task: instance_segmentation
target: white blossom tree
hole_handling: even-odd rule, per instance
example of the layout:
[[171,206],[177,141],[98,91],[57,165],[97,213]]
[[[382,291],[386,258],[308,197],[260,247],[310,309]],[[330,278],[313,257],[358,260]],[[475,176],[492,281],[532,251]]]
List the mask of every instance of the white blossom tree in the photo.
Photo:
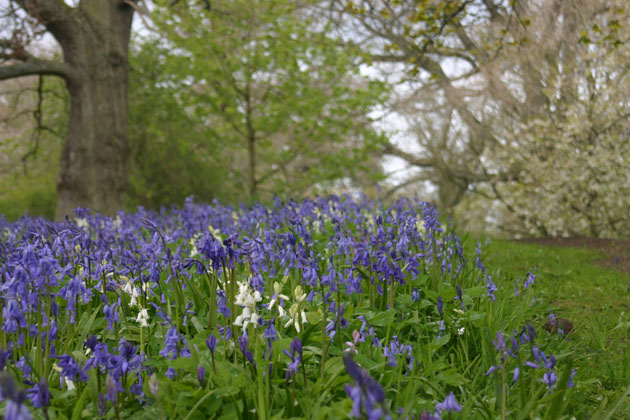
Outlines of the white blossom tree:
[[[628,183],[628,111],[629,19],[622,0],[573,1],[531,0],[508,1],[476,0],[452,2],[387,2],[375,0],[338,3],[356,27],[374,62],[396,63],[404,69],[407,94],[396,108],[410,121],[411,133],[420,147],[411,148],[394,144],[388,145],[385,152],[403,159],[416,170],[411,181],[431,180],[437,187],[440,205],[447,208],[465,204],[464,214],[474,199],[466,193],[475,192],[494,209],[493,221],[515,233],[553,235],[626,236],[630,223]],[[439,37],[431,29],[437,25]]]

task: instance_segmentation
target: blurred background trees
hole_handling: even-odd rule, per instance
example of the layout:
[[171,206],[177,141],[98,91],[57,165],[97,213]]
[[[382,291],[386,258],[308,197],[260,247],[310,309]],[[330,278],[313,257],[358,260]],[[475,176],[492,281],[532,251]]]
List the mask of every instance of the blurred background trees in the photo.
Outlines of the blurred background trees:
[[[140,203],[152,206],[179,202],[192,193],[205,200],[215,197],[230,201],[270,200],[274,194],[285,196],[311,195],[345,181],[357,186],[371,186],[382,177],[380,166],[374,164],[377,153],[386,139],[371,123],[370,112],[384,100],[384,84],[359,75],[358,52],[341,48],[336,39],[328,36],[328,23],[314,14],[312,9],[291,0],[258,1],[237,0],[217,3],[210,10],[204,5],[155,5],[150,16],[156,31],[138,39],[134,47],[131,97],[132,119],[138,118],[132,137],[136,147],[134,161],[141,165],[132,176],[133,194]],[[168,107],[164,112],[176,127],[165,133],[163,121],[155,121],[151,108]],[[170,163],[162,164],[172,151],[179,155],[183,170],[169,170]],[[186,190],[169,192],[160,190],[172,178],[174,184],[187,185]],[[164,94],[156,101],[155,86]],[[136,95],[134,89],[140,89],[144,94]]]
[[[214,2],[194,1],[148,1],[131,39],[129,86],[129,166],[127,208],[181,204],[186,196],[195,195],[199,201],[220,200],[231,203],[338,192],[374,191],[379,184],[383,195],[409,194],[434,201],[444,212],[471,229],[500,231],[512,235],[628,237],[630,230],[630,158],[629,127],[630,20],[623,0],[459,0],[455,1],[309,0],[245,0]],[[24,211],[51,216],[54,212],[55,188],[54,177],[68,117],[68,100],[61,83],[49,76],[0,82],[1,176],[0,211],[14,218]]]
[[[486,229],[490,225],[513,234],[529,235],[628,236],[630,215],[627,211],[630,194],[628,134],[629,123],[628,44],[628,17],[624,1],[551,0],[416,2],[366,0],[333,2],[334,13],[351,21],[363,45],[370,45],[371,61],[381,64],[385,72],[398,71],[398,99],[390,106],[407,120],[408,134],[404,141],[386,145],[385,152],[406,162],[409,176],[398,185],[413,186],[428,180],[435,190],[435,198],[441,208],[468,225]],[[426,36],[427,31],[440,36]]]

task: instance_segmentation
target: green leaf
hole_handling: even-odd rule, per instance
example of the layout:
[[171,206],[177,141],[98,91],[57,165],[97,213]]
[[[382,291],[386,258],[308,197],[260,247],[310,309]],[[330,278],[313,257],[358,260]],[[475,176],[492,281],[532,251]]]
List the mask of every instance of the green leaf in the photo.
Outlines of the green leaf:
[[464,293],[474,299],[475,298],[479,298],[485,296],[487,291],[486,287],[482,286],[475,286],[477,287],[472,287],[465,290]]
[[194,406],[190,409],[188,413],[184,418],[184,420],[188,420],[191,416],[203,402],[213,394],[219,390],[210,390],[202,397],[198,400]]
[[567,391],[567,387],[571,372],[572,368],[572,360],[568,359],[562,374],[556,385],[556,389],[553,394],[553,400],[552,400],[548,411],[545,418],[552,420],[558,418],[559,414],[563,414],[560,412],[562,405],[564,396]]
[[312,311],[310,312],[306,312],[306,317],[308,322],[313,325],[318,325],[321,320],[321,315],[317,312]]
[[595,414],[591,418],[591,420],[606,420],[610,419],[617,410],[630,394],[630,383],[625,389],[623,393],[619,396],[605,414],[601,415],[599,413],[604,409],[606,402],[606,398],[602,403],[602,404]]
[[85,388],[76,402],[74,406],[73,414],[72,415],[71,420],[79,420],[85,404],[90,393],[90,387],[86,386]]
[[392,308],[388,310],[382,311],[375,314],[371,313],[366,316],[366,319],[369,324],[374,326],[383,327],[391,325],[393,321],[396,314],[396,310]]
[[205,327],[204,326],[195,315],[191,319],[191,321],[196,330],[198,334],[200,334],[205,331]]
[[93,331],[92,326],[96,318],[101,312],[102,305],[99,305],[93,312],[85,324],[81,323],[79,327],[80,334],[78,339],[77,344],[76,350],[82,350],[88,334]]

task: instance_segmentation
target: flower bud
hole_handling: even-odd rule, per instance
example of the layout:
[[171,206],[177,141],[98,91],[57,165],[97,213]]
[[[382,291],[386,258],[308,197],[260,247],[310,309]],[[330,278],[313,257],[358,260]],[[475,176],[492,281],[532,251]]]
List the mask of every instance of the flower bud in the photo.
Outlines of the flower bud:
[[157,376],[154,372],[150,377],[148,383],[150,392],[156,397],[158,396],[159,390],[159,384]]

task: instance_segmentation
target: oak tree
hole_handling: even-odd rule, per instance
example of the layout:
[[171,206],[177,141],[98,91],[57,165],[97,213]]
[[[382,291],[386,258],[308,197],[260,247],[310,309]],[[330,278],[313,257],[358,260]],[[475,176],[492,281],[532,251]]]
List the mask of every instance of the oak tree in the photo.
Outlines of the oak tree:
[[[133,16],[137,5],[135,0],[80,0],[73,6],[61,0],[10,0],[2,18],[6,28],[0,40],[0,80],[35,75],[53,75],[63,79],[69,93],[70,111],[66,140],[60,158],[57,182],[57,218],[62,218],[78,206],[89,207],[106,214],[111,214],[123,208],[127,180],[127,163],[128,141],[127,126],[128,50]],[[29,43],[44,33],[52,35],[61,48],[63,55],[62,62],[30,54]]]

